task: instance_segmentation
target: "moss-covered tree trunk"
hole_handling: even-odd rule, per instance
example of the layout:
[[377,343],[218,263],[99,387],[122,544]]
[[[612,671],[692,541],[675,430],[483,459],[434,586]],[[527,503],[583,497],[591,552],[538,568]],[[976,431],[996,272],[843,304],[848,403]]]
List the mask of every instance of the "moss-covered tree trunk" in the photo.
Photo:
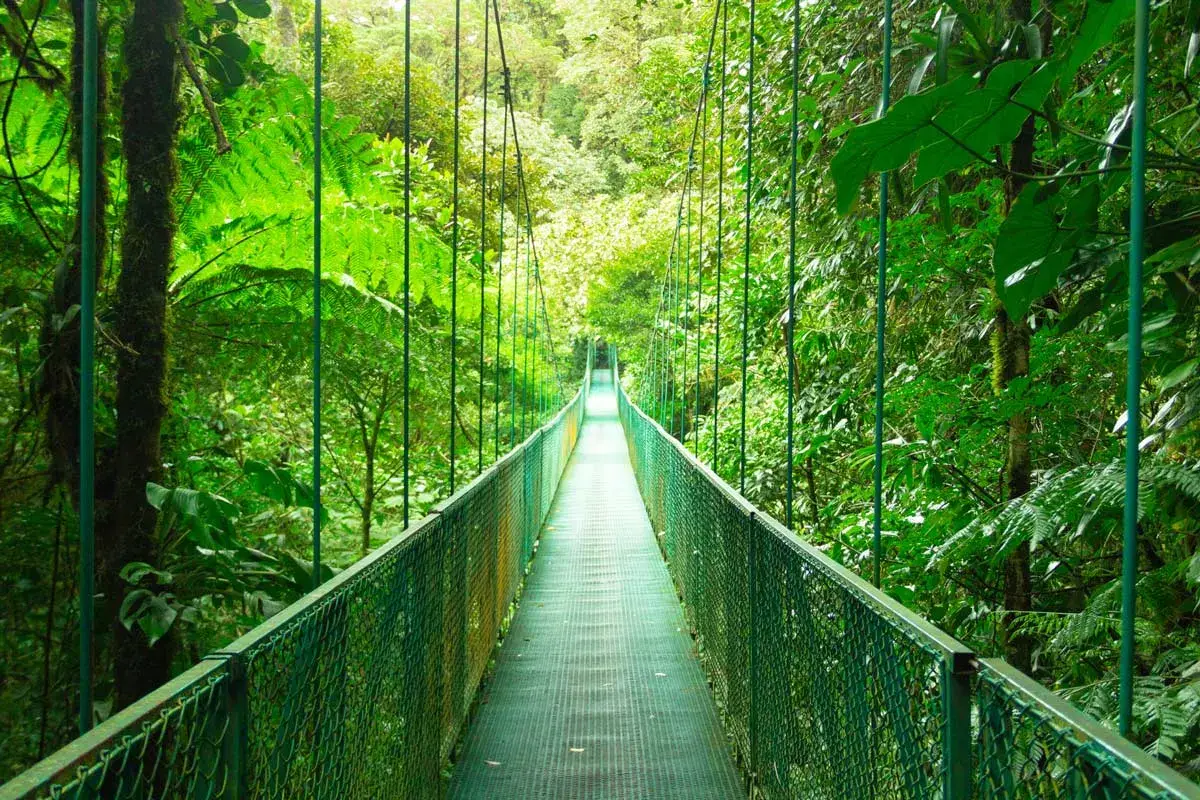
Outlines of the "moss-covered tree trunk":
[[[167,281],[173,258],[173,243],[176,226],[172,198],[179,177],[175,151],[180,114],[178,54],[175,45],[182,9],[180,0],[135,0],[132,18],[126,27],[125,54],[127,73],[122,100],[122,127],[128,197],[121,248],[121,272],[117,284],[115,331],[118,342],[116,447],[111,468],[114,487],[100,530],[101,584],[113,609],[125,592],[118,574],[123,565],[136,560],[158,565],[161,555],[156,535],[157,514],[146,498],[146,482],[161,480],[160,432],[166,412],[167,344]],[[114,617],[114,667],[117,704],[123,707],[168,679],[175,640],[168,635],[151,647],[138,627],[128,632]]]
[[[1027,318],[1012,319],[997,300],[994,326],[993,371],[997,393],[1003,392],[1013,380],[1029,376],[1032,332]],[[1030,490],[1032,481],[1031,420],[1028,409],[1020,408],[1008,419],[1004,482],[1004,496],[1010,501],[1023,496]],[[1031,552],[1029,542],[1023,542],[1006,559],[1003,579],[1004,609],[1018,614],[1032,610]],[[1009,171],[1005,183],[1006,213],[1010,211],[1034,171],[1036,121],[1030,114],[1010,148]],[[1032,642],[1028,636],[1014,632],[1014,620],[1010,615],[1005,622],[1005,656],[1010,663],[1027,672],[1032,668]],[[1033,21],[1033,0],[1012,0],[1010,8],[1012,21],[1022,25]],[[1050,46],[1050,25],[1044,23],[1042,30],[1044,49]]]

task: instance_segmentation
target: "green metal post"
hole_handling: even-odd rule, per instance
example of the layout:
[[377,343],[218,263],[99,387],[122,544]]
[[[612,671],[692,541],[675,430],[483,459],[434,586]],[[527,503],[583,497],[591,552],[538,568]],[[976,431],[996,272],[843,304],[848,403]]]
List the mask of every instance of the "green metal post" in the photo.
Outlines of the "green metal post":
[[[500,413],[499,407],[500,389],[500,371],[503,322],[503,267],[505,203],[507,164],[508,118],[506,104],[502,120],[502,145],[501,176],[499,202],[497,281],[495,362],[496,379],[494,383],[493,400],[494,418],[493,422],[494,460],[499,460],[499,447]],[[504,103],[508,104],[506,94]]]
[[696,273],[697,281],[697,303],[695,317],[695,326],[697,337],[695,359],[695,382],[693,424],[694,452],[699,459],[700,453],[699,426],[701,391],[703,282],[704,250],[704,226],[707,158],[708,88],[710,80],[711,58],[705,64],[702,76],[703,87],[702,92],[700,167],[700,183],[698,203],[697,248]]
[[965,657],[947,657],[942,664],[941,684],[943,713],[942,738],[943,775],[943,799],[948,800],[970,800],[972,793],[971,676],[974,670],[970,658]]
[[[526,242],[525,287],[525,292],[522,358],[523,356],[521,405],[522,409],[521,418],[521,439],[524,440],[527,435],[529,382],[530,366],[530,300],[531,278],[531,262],[529,251],[528,242]],[[518,166],[520,169],[521,161],[518,153]]]
[[715,308],[714,367],[711,422],[713,430],[713,450],[710,464],[714,471],[718,471],[719,437],[718,415],[719,407],[721,327],[721,299],[723,256],[724,210],[725,124],[727,81],[728,23],[727,0],[722,0],[720,7],[722,18],[721,83],[719,95],[717,189],[717,222],[715,292]]
[[403,363],[403,522],[406,528],[410,521],[410,483],[411,479],[410,438],[410,373],[411,351],[411,284],[410,280],[411,254],[411,149],[411,2],[406,2],[404,17],[404,126],[404,169],[403,177],[404,201],[403,205],[404,221],[403,231],[404,239],[403,272],[404,296]]
[[1142,338],[1143,266],[1145,213],[1145,167],[1147,120],[1146,103],[1150,0],[1138,0],[1136,7],[1134,65],[1133,129],[1131,147],[1131,187],[1127,369],[1127,402],[1122,574],[1122,612],[1119,687],[1119,732],[1126,737],[1130,734],[1132,722],[1137,569],[1140,423],[1140,401]]
[[80,446],[79,511],[80,565],[79,585],[80,631],[79,667],[80,678],[78,727],[81,735],[91,729],[92,720],[92,646],[94,615],[94,507],[95,481],[94,386],[96,232],[97,228],[98,116],[98,73],[99,67],[98,0],[86,0],[83,4],[83,58],[81,176],[80,350],[80,407],[79,412]]
[[792,46],[792,107],[790,131],[789,219],[789,232],[787,301],[786,352],[788,363],[787,377],[786,454],[786,489],[785,524],[790,530],[793,524],[794,486],[794,405],[795,363],[794,353],[795,281],[797,250],[797,188],[799,103],[799,61],[801,0],[794,0],[792,11],[793,15]]
[[323,15],[321,0],[315,0],[314,13],[314,131],[313,197],[314,215],[313,273],[313,355],[312,359],[313,383],[312,411],[313,421],[313,516],[312,547],[314,588],[321,583],[321,438],[321,294],[322,272],[321,262],[322,248],[322,112],[322,30]]
[[457,379],[457,300],[459,233],[459,179],[461,106],[460,97],[461,51],[461,0],[455,0],[454,99],[452,205],[451,316],[449,444],[449,493],[453,494],[455,490],[456,472]]
[[[682,333],[682,348],[680,376],[680,393],[679,426],[677,438],[686,449],[688,397],[686,381],[688,373],[688,335],[690,328],[690,286],[692,259],[692,194],[689,186],[686,192],[687,204],[686,208],[684,274],[683,290],[680,298]],[[695,164],[689,158],[688,177],[689,183]],[[704,102],[701,98],[701,109]]]
[[753,168],[755,41],[756,5],[754,0],[749,0],[749,17],[747,87],[746,171],[745,184],[745,233],[743,257],[741,354],[741,391],[739,459],[739,490],[744,496],[746,480],[747,408],[749,310],[748,300],[751,255]]
[[[483,473],[483,414],[485,387],[485,306],[486,282],[487,162],[487,130],[490,65],[490,12],[488,0],[484,0],[484,51],[482,89],[483,104],[482,121],[480,217],[479,263],[480,275],[479,375],[478,400],[477,468],[479,473]],[[499,364],[498,357],[494,366],[494,391],[498,394]],[[498,296],[502,294],[502,282],[498,274],[497,281]],[[496,324],[499,332],[500,321],[498,316]],[[498,457],[498,441],[495,452]]]
[[[876,360],[874,424],[873,513],[873,583],[877,588],[881,582],[881,525],[882,503],[884,382],[885,359],[884,352],[886,321],[886,289],[888,216],[888,177],[886,171],[880,175],[879,237],[876,308]],[[892,0],[884,0],[883,53],[883,83],[880,115],[886,115],[890,100],[892,32]]]

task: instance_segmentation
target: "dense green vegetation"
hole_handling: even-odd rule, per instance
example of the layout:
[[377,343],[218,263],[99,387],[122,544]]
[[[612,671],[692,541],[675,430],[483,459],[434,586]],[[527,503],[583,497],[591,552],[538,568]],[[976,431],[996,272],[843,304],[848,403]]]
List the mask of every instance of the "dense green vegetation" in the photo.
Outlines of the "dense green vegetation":
[[[656,391],[647,355],[673,346],[675,422],[701,457],[737,485],[740,394],[748,392],[746,494],[771,512],[784,516],[791,121],[797,119],[797,234],[794,341],[796,525],[838,560],[870,576],[877,173],[892,173],[885,430],[883,587],[983,654],[1003,655],[1102,720],[1116,720],[1129,185],[1132,2],[1076,1],[1033,3],[924,2],[897,7],[892,110],[875,123],[881,87],[879,10],[856,3],[809,4],[801,8],[797,105],[792,107],[790,2],[758,5],[747,386],[740,380],[748,17],[744,4],[730,4],[727,65],[722,72],[720,31],[676,264],[657,329],[648,326],[662,287],[672,228],[657,227],[647,245],[634,238],[611,259],[590,299],[590,318],[620,342],[630,371]],[[1200,748],[1200,666],[1197,431],[1196,199],[1195,4],[1158,3],[1152,26],[1150,159],[1140,564],[1134,738],[1152,752],[1195,775]],[[714,366],[717,257],[723,258],[720,367]],[[726,91],[724,162],[719,149],[721,87]],[[723,176],[724,227],[717,233],[718,176]],[[672,95],[650,95],[651,108],[666,106]],[[713,413],[719,425],[719,452],[713,454]],[[703,300],[697,300],[697,273],[703,271]]]
[[[880,90],[880,4],[849,1],[800,5],[794,375],[796,528],[862,575],[870,572],[876,174],[891,172],[883,587],[983,654],[1003,655],[1099,718],[1115,720],[1118,612],[1132,2],[1128,0],[923,0],[897,9],[893,110],[872,124]],[[310,0],[119,0],[103,4],[104,263],[99,302],[98,716],[104,716],[297,597],[310,585],[312,6]],[[746,495],[770,512],[784,516],[793,3],[763,0],[756,9],[753,170],[747,170],[748,7],[729,2],[726,38],[718,32],[681,230],[678,215],[716,3],[517,1],[501,4],[514,103],[562,393],[573,392],[587,335],[618,343],[632,395],[651,400],[668,340],[674,341],[676,418],[701,458],[737,486],[743,389],[746,397]],[[78,3],[24,0],[1,13],[5,164],[0,186],[0,235],[8,259],[0,279],[0,780],[71,738],[75,714],[78,259]],[[364,0],[325,2],[325,562],[336,570],[402,530],[401,448],[403,5]],[[1200,602],[1197,313],[1196,4],[1167,0],[1154,9],[1141,570],[1134,737],[1193,777],[1200,772]],[[484,4],[470,1],[463,14],[457,483],[475,475],[479,384],[483,383],[484,466],[521,436],[521,404],[548,411],[560,397],[550,357],[538,375],[510,369],[526,339],[505,326],[495,353],[496,270],[503,264],[505,321],[528,271],[511,138],[505,137],[494,25],[490,33],[486,194],[483,187]],[[411,415],[414,516],[449,492],[450,293],[454,125],[454,3],[431,0],[412,6],[413,344]],[[674,305],[657,313],[677,231],[692,264],[687,332]],[[741,381],[746,175],[751,175],[746,384]],[[479,269],[486,272],[484,369],[479,366]],[[501,153],[505,153],[505,242],[500,242]]]

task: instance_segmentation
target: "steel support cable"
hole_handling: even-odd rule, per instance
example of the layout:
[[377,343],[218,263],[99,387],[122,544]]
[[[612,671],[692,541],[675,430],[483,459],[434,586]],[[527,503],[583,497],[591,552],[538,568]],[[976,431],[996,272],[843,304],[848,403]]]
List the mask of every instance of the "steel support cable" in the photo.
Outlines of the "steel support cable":
[[794,388],[796,372],[794,345],[796,261],[797,257],[797,209],[799,86],[800,0],[793,0],[792,52],[791,57],[792,103],[789,142],[790,154],[789,177],[789,225],[787,303],[787,317],[785,329],[787,368],[786,461],[786,491],[785,524],[790,529],[793,525],[794,483]]
[[529,341],[529,336],[538,337],[538,318],[529,311],[529,292],[532,267],[529,256],[529,240],[526,236],[526,324],[523,329],[527,336],[524,345],[524,379],[521,385],[521,439],[526,438],[527,424],[527,419],[529,412],[529,404],[532,400],[533,391],[529,386],[529,377],[532,372],[534,386],[538,385],[538,361],[529,362],[529,351],[532,347],[533,343]]
[[[505,147],[507,142],[508,122],[510,115],[513,123],[514,145],[514,152],[518,153],[515,124],[516,120],[511,97],[511,75],[507,60],[503,37],[501,16],[497,0],[491,0],[492,12],[496,26],[497,43],[500,52],[503,81],[502,87],[504,100],[505,132],[506,130]],[[518,279],[519,253],[513,264],[513,313],[510,376],[510,419],[509,442],[510,449],[515,443],[515,429],[516,419],[515,415],[516,379],[516,347],[519,288]],[[502,182],[502,195],[506,182],[507,175],[505,168],[505,176]],[[501,209],[502,221],[505,211],[503,199]]]
[[95,434],[94,412],[95,392],[95,299],[96,287],[98,196],[97,188],[99,167],[98,142],[99,32],[98,27],[98,0],[83,0],[82,108],[80,226],[80,299],[79,516],[80,559],[79,568],[79,702],[78,727],[81,736],[91,729],[93,713],[92,674],[95,580],[94,560]]
[[[507,165],[508,124],[507,107],[507,93],[503,92],[504,103],[502,119],[503,136],[502,141],[501,177],[499,203],[499,228],[497,296],[496,319],[496,336],[495,365],[496,377],[493,400],[494,412],[494,459],[499,460],[499,437],[500,415],[499,401],[500,393],[500,373],[503,321],[503,279],[504,227],[506,211]],[[502,64],[503,81],[507,81],[507,74]],[[513,367],[510,359],[510,382],[512,379],[511,371]],[[510,431],[509,443],[511,448],[512,436]]]
[[402,389],[403,421],[403,523],[406,528],[410,521],[410,494],[411,482],[410,431],[411,306],[411,151],[412,147],[411,124],[411,3],[405,3],[404,22],[404,54],[403,77],[404,86],[403,127],[404,138],[403,185],[404,192],[403,207],[404,218],[403,223],[404,250],[403,259],[403,299],[404,315],[403,338],[403,384]]
[[748,38],[746,156],[744,241],[743,250],[741,353],[739,465],[739,490],[744,496],[746,488],[747,402],[748,374],[749,306],[749,284],[750,280],[752,219],[754,116],[756,8],[755,0],[749,0],[749,29]]
[[[699,459],[700,453],[699,421],[700,411],[701,385],[702,343],[703,334],[702,325],[704,246],[704,219],[707,176],[706,172],[708,141],[708,127],[709,113],[708,92],[711,70],[711,64],[706,63],[702,78],[704,102],[701,123],[702,128],[700,158],[700,169],[698,213],[696,273],[697,283],[695,325],[696,334],[695,373],[695,403],[693,419],[694,452]],[[714,15],[720,17],[720,0]]]
[[[524,357],[525,363],[525,377],[522,394],[522,441],[526,435],[526,419],[530,405],[540,401],[538,382],[537,339],[537,308],[535,295],[532,312],[530,306],[531,282],[533,278],[533,270],[530,247],[531,227],[528,220],[524,223],[526,228],[525,249],[526,279],[526,310],[525,325],[526,341]],[[517,226],[519,231],[521,227],[519,211],[522,199],[525,195],[525,177],[522,160],[518,156],[517,165],[518,169]],[[541,407],[531,415],[534,423],[531,428],[536,428],[537,417]]]
[[[692,260],[692,175],[695,169],[696,138],[699,130],[701,171],[700,182],[700,228],[697,239],[700,253],[697,259],[698,293],[701,266],[699,262],[703,251],[702,230],[703,226],[704,170],[707,130],[708,77],[710,73],[718,26],[720,4],[718,0],[714,13],[706,54],[702,69],[701,95],[698,101],[684,191],[687,209],[686,220],[686,239],[684,263],[684,284],[679,304],[682,316],[682,354],[680,374],[682,378],[681,401],[678,438],[686,447],[688,402],[686,381],[688,369],[688,336],[691,325],[689,310],[690,300],[690,281]],[[697,328],[697,385],[698,383],[700,336]],[[699,414],[699,385],[696,389],[696,414]],[[695,449],[699,451],[699,434],[696,430]],[[699,304],[697,310],[697,321],[699,317]]]
[[512,271],[512,304],[510,346],[510,377],[509,414],[510,418],[509,437],[509,448],[513,447],[516,442],[516,393],[517,347],[519,303],[520,293],[519,278],[520,254],[516,253],[513,260]]
[[[527,251],[525,255],[524,274],[525,283],[524,298],[524,310],[520,321],[522,362],[520,393],[521,423],[519,440],[523,441],[526,435],[528,404],[529,366],[529,330],[530,266]],[[518,265],[522,257],[519,238],[514,256]],[[518,209],[519,207],[521,172],[518,167]],[[516,227],[519,233],[521,227],[519,215],[516,220]]]
[[313,426],[312,447],[313,495],[312,552],[314,589],[321,584],[321,496],[322,492],[321,471],[321,348],[322,336],[321,331],[322,233],[322,78],[323,16],[321,0],[315,0],[314,11],[314,101],[313,132],[313,299],[312,410]]
[[[691,272],[692,268],[693,212],[694,188],[689,180],[689,187],[686,193],[686,209],[684,219],[684,243],[683,280],[679,298],[680,328],[682,347],[679,390],[680,397],[678,439],[686,448],[687,438],[687,411],[689,406],[687,381],[688,371],[689,335],[691,331],[690,315]],[[689,173],[695,172],[695,162],[689,165]]]
[[659,299],[647,351],[645,366],[643,372],[641,390],[641,403],[644,408],[649,408],[653,410],[653,406],[650,402],[651,398],[655,396],[657,375],[656,367],[658,352],[658,333],[663,304],[663,291],[660,283]]
[[728,13],[727,0],[720,0],[720,10],[722,21],[722,40],[720,66],[721,81],[719,94],[718,131],[717,198],[717,235],[715,261],[714,360],[711,424],[713,429],[713,445],[711,466],[715,473],[718,469],[719,438],[718,417],[720,382],[721,303],[724,226],[725,119],[726,113],[728,31]]
[[[685,217],[686,242],[684,264],[684,279],[680,302],[682,329],[682,352],[680,370],[681,380],[680,393],[682,402],[679,411],[679,440],[686,448],[687,438],[687,420],[688,398],[687,386],[690,321],[689,306],[690,297],[692,256],[692,193],[690,189],[687,193],[687,209]],[[694,168],[694,163],[689,165],[689,174]]]
[[[873,519],[872,556],[873,565],[872,572],[873,582],[876,587],[881,585],[883,436],[883,424],[885,380],[884,376],[885,362],[887,246],[888,232],[888,175],[882,171],[880,179],[879,231],[876,303],[876,365],[874,409]],[[891,61],[892,51],[892,0],[884,0],[882,86],[880,117],[885,116],[890,105]]]
[[449,444],[449,493],[454,494],[456,483],[456,430],[457,408],[457,326],[458,318],[457,309],[459,242],[459,184],[461,105],[460,94],[461,64],[461,0],[455,0],[454,59],[454,105],[452,171],[452,212],[451,291],[450,381]]
[[[678,289],[678,249],[681,242],[681,234],[684,204],[690,190],[692,169],[699,130],[699,122],[703,99],[703,93],[697,104],[688,153],[688,168],[686,172],[677,210],[676,223],[671,245],[668,252],[667,279],[674,315],[675,324],[670,332],[666,357],[663,362],[666,373],[663,384],[663,413],[660,421],[669,432],[674,434],[675,379],[674,374],[674,341],[679,320],[678,311],[679,294]],[[710,31],[707,51],[704,64],[708,65],[711,61],[717,28],[717,17],[714,13],[713,24]]]
[[[529,237],[529,244],[536,272],[539,264],[536,240],[533,233],[531,206],[528,195],[528,190],[523,178],[523,155],[521,150],[515,113],[515,104],[510,96],[508,79],[509,71],[498,4],[498,0],[491,0],[496,23],[497,38],[501,61],[505,76],[506,96],[506,113],[511,117],[514,149],[518,162],[521,179],[519,186],[520,196],[517,204],[524,203]],[[544,290],[542,296],[543,310],[546,314],[547,324],[549,328],[549,317],[545,307]],[[560,400],[562,396],[561,379],[559,385]]]
[[[483,419],[484,415],[486,331],[485,319],[486,295],[487,168],[488,160],[488,100],[490,85],[490,15],[488,0],[484,0],[484,31],[483,44],[484,52],[482,86],[482,122],[480,216],[480,244],[479,248],[480,290],[478,413],[477,466],[479,474],[483,472]],[[494,365],[493,380],[498,392],[499,366],[498,360]],[[498,274],[497,279],[497,294],[502,293],[502,282]],[[498,317],[496,324],[499,330],[500,321]],[[498,446],[494,457],[498,457]]]
[[1125,477],[1125,493],[1123,513],[1122,604],[1119,679],[1119,732],[1128,737],[1132,725],[1138,533],[1139,457],[1141,427],[1140,408],[1142,342],[1143,269],[1145,222],[1145,178],[1150,7],[1149,0],[1138,0],[1136,7],[1134,52],[1133,123],[1131,146],[1131,190],[1127,356],[1127,391]]

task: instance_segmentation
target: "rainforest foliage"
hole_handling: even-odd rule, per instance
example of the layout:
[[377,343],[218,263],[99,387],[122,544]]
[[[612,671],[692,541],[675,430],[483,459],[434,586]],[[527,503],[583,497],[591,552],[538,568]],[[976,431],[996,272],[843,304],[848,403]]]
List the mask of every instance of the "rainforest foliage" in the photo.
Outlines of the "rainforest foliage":
[[[747,2],[500,2],[530,212],[553,338],[509,327],[532,266],[493,22],[484,91],[484,3],[462,3],[459,256],[454,259],[455,21],[453,0],[416,0],[412,10],[411,507],[415,518],[449,492],[450,424],[456,425],[457,486],[492,461],[576,388],[588,336],[618,344],[630,393],[673,418],[699,456],[737,486],[745,396],[745,494],[783,517],[788,356],[785,312],[794,293],[795,527],[837,561],[870,574],[877,185],[883,171],[891,184],[885,422],[883,588],[983,654],[1005,656],[1090,713],[1110,722],[1116,714],[1129,179],[1132,0],[920,0],[897,7],[891,110],[879,119],[881,2],[757,2],[751,106]],[[297,598],[311,585],[313,10],[311,0],[118,0],[101,4],[102,260],[98,300],[97,719],[105,716]],[[77,666],[79,1],[15,0],[0,10],[3,161],[0,173],[0,611],[0,781],[74,736]],[[402,530],[404,8],[401,2],[326,0],[324,47],[324,565],[338,570]],[[1163,0],[1153,9],[1143,455],[1135,739],[1192,776],[1200,774],[1200,453],[1198,83],[1200,4]],[[674,305],[662,294],[669,256],[686,248],[695,272]],[[450,420],[451,271],[458,262],[456,420]],[[663,352],[675,353],[671,409],[657,402]],[[790,207],[796,195],[796,283],[788,287]],[[520,357],[531,338],[546,357],[535,379]],[[794,13],[800,13],[796,103],[792,75]],[[749,108],[756,120],[751,164],[746,137]]]

